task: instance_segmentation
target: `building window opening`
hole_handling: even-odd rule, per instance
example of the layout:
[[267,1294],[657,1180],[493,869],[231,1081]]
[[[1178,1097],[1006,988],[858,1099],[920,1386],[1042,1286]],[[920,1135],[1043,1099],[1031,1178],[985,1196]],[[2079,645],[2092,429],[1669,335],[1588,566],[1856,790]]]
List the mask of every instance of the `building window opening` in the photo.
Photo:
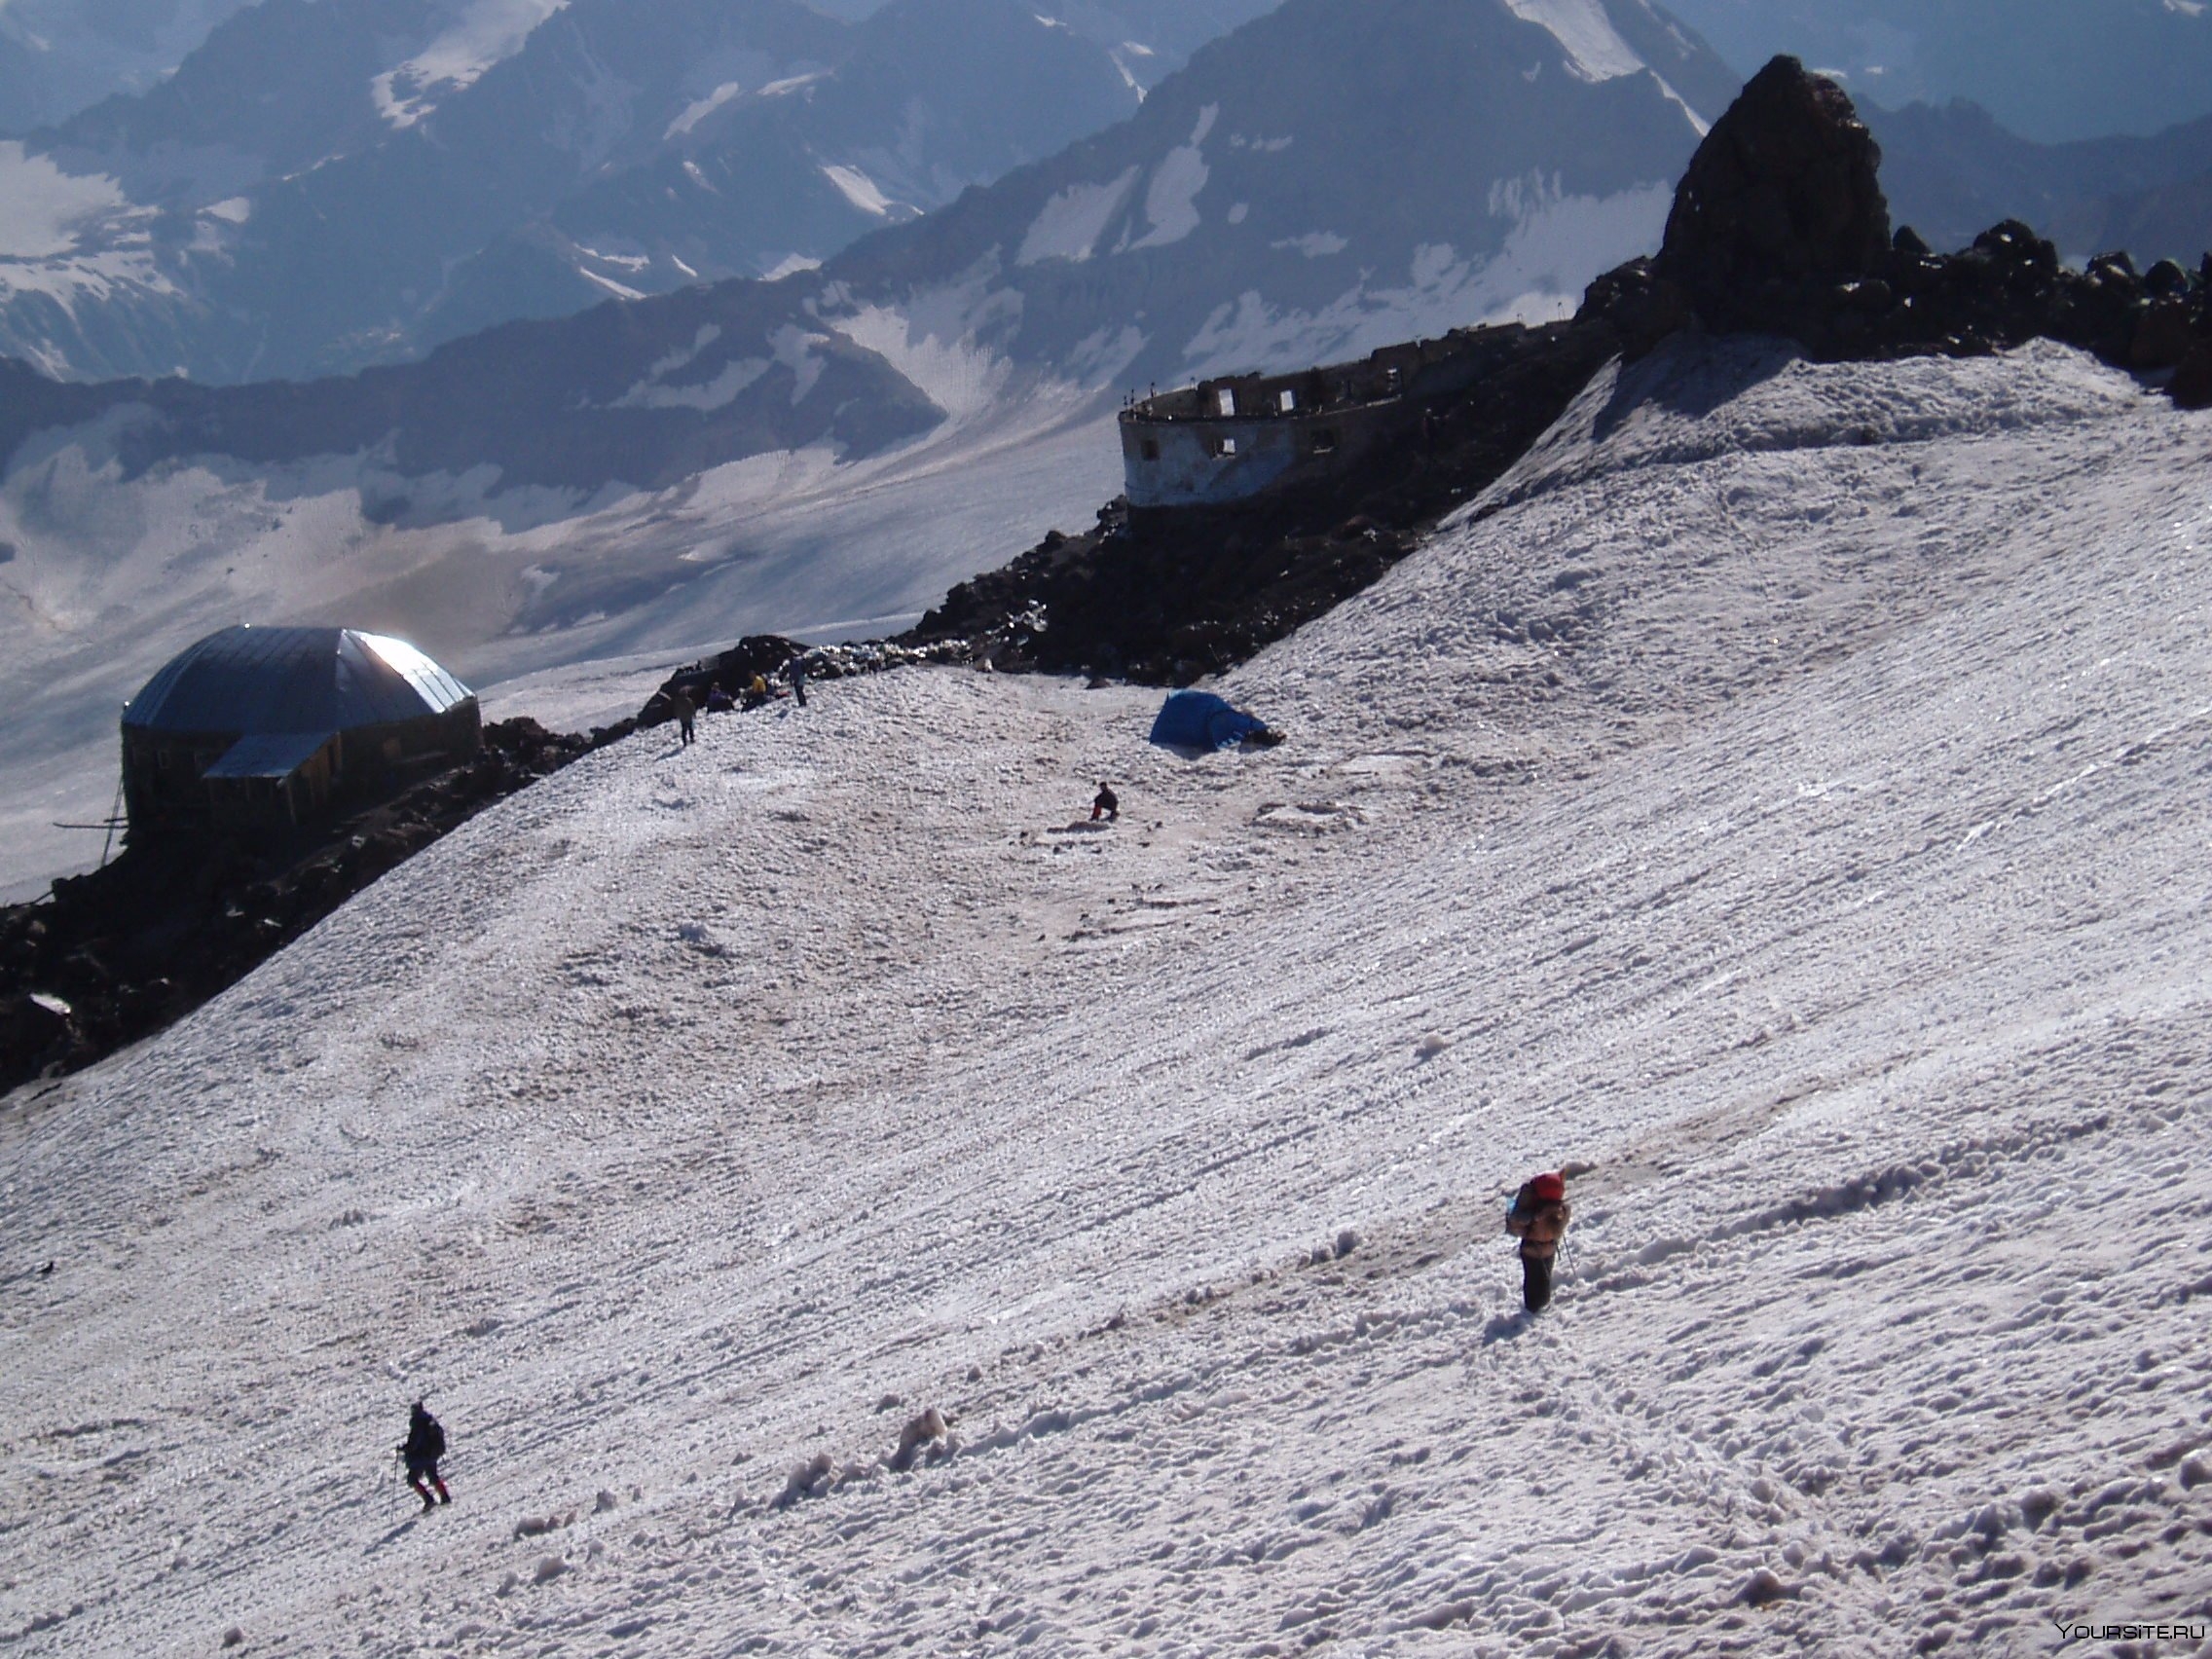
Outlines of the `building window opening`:
[[1235,397],[1234,389],[1229,387],[1220,387],[1216,392],[1217,414],[1223,418],[1232,417],[1235,414]]
[[1213,453],[1218,458],[1235,458],[1237,453],[1237,440],[1233,436],[1221,435],[1213,440]]
[[1278,413],[1290,414],[1297,408],[1295,389],[1285,387],[1278,393]]
[[1160,447],[1157,439],[1147,438],[1141,441],[1140,449],[1141,457],[1145,461],[1157,461],[1160,458]]

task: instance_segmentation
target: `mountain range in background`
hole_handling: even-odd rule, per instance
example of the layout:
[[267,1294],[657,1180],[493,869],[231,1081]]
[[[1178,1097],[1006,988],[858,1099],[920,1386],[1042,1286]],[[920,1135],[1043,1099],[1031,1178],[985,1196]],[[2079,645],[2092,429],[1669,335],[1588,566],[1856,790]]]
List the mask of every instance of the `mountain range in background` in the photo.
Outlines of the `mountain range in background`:
[[[1668,12],[1702,34],[1742,79],[1781,52],[1842,77],[1862,104],[1977,102],[2011,131],[2045,143],[2120,134],[2147,135],[2212,113],[2212,18],[2195,0],[1673,0]],[[0,135],[57,126],[108,96],[148,92],[172,72],[229,17],[252,9],[238,0],[7,0],[0,7]],[[1133,77],[1149,87],[1199,46],[1268,9],[1273,0],[1060,0],[1037,7],[1093,43],[1118,50]],[[565,0],[436,0],[423,7],[448,59],[488,58],[513,48]],[[379,73],[422,56],[432,37],[387,22]],[[885,0],[810,0],[815,11],[852,23],[873,15]]]
[[1896,110],[1862,106],[1862,113],[1884,150],[1884,184],[1897,216],[1939,248],[1959,247],[2002,218],[2028,221],[2076,263],[2108,250],[2127,250],[2143,265],[2169,256],[2194,266],[2212,241],[2212,116],[2148,137],[2118,136],[2050,145],[2033,143],[2005,129],[1986,110],[1963,100],[1939,107],[1919,103]]
[[[868,231],[914,216],[1128,115],[1190,43],[1266,10],[1272,0],[1225,0],[1173,16],[1154,0],[1088,0],[1078,25],[1011,0],[894,0],[848,23],[793,0],[661,0],[646,21],[620,0],[266,0],[224,20],[170,77],[143,94],[115,97],[0,149],[0,351],[75,380],[179,373],[210,383],[311,376],[419,356],[428,346],[495,324],[735,276],[771,276],[813,265]],[[1156,47],[1135,32],[1152,21],[1171,23]]]
[[1564,314],[1598,270],[1656,242],[1676,177],[1731,80],[1710,55],[1665,30],[1641,0],[1590,4],[1582,18],[1643,23],[1666,54],[1654,67],[1616,29],[1554,32],[1536,0],[1381,0],[1368,7],[1297,0],[1200,54],[1123,123],[922,219],[859,241],[822,267],[770,281],[728,281],[545,322],[512,323],[448,345],[421,363],[309,384],[214,387],[180,381],[67,388],[17,371],[0,432],[7,454],[29,432],[119,412],[114,450],[128,476],[182,456],[221,455],[258,465],[383,451],[403,473],[459,476],[489,466],[504,487],[664,487],[714,464],[822,441],[861,457],[967,412],[1017,373],[1097,389],[1235,368],[1287,368],[1489,317]]
[[[1270,11],[1276,0],[1076,0],[1045,10],[1011,0],[664,0],[645,20],[619,0],[268,0],[222,17],[210,1],[135,18],[145,39],[213,24],[169,77],[0,146],[0,351],[67,381],[181,374],[210,384],[307,378],[417,359],[438,344],[502,324],[738,276],[785,276],[1120,122],[1197,48]],[[2144,63],[2194,64],[2212,38],[2204,17],[2136,0],[2032,7],[1998,18],[1965,0],[1915,10],[1686,0],[1667,11],[1632,0],[1515,0],[1518,13],[1578,45],[1592,78],[1649,61],[1692,109],[1717,110],[1769,48],[1841,65],[1886,147],[1899,213],[1943,246],[2007,216],[2023,216],[2076,256],[2125,245],[2144,259],[2193,252],[2212,203],[2212,99],[2193,73],[2160,80]],[[1379,161],[1365,192],[1427,191],[1419,151]],[[2194,118],[2156,136],[2040,141],[2086,123],[2105,132],[2142,126],[2164,111]],[[0,42],[19,40],[52,0],[5,0]],[[2012,49],[2013,37],[2073,42],[2061,62]],[[1729,45],[1732,66],[1675,18],[1677,13]],[[2077,41],[2069,32],[2092,9],[2112,26]]]
[[1979,104],[2009,131],[2046,144],[2117,134],[2148,135],[2212,113],[2212,12],[2197,0],[1670,0],[1670,10],[1698,32],[1745,78],[1777,54],[1789,54],[1841,80],[1864,108],[1867,99],[1894,110],[1915,101],[1942,105],[1961,98]]
[[59,121],[109,96],[147,91],[175,69],[228,17],[247,0],[7,0],[0,8],[0,132],[18,133]]

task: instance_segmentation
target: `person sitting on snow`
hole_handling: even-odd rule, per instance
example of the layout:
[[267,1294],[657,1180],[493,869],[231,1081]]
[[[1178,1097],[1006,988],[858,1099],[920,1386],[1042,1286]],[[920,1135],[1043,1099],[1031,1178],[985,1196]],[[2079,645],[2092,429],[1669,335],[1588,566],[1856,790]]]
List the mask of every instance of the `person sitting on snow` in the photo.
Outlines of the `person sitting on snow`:
[[1562,1175],[1544,1172],[1522,1185],[1505,1218],[1506,1231],[1521,1240],[1519,1252],[1523,1268],[1525,1305],[1530,1313],[1539,1312],[1550,1301],[1552,1273],[1559,1243],[1571,1217]]
[[1106,782],[1100,781],[1098,791],[1093,802],[1090,817],[1093,823],[1102,817],[1110,821],[1119,821],[1118,797]]

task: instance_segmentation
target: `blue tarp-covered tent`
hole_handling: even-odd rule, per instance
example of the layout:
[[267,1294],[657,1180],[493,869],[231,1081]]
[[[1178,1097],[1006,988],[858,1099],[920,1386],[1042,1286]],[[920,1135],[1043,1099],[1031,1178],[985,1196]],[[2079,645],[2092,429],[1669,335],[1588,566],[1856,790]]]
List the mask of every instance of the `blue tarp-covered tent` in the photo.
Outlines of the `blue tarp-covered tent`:
[[1233,746],[1251,738],[1270,734],[1266,723],[1248,713],[1236,709],[1216,694],[1193,690],[1173,692],[1163,703],[1151,731],[1151,743],[1182,749],[1216,750]]

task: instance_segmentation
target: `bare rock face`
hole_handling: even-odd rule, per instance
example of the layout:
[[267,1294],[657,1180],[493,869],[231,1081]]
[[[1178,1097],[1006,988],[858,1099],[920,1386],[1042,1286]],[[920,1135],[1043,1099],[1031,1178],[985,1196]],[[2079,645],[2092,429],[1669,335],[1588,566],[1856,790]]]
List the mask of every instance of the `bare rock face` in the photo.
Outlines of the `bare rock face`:
[[1880,150],[1840,87],[1809,72],[1793,56],[1775,57],[1747,87],[1700,146],[1679,187],[1653,276],[1680,285],[1699,313],[1713,324],[1758,320],[1761,296],[1777,285],[1874,277],[1886,268],[1892,248],[1889,208],[1878,180]]

